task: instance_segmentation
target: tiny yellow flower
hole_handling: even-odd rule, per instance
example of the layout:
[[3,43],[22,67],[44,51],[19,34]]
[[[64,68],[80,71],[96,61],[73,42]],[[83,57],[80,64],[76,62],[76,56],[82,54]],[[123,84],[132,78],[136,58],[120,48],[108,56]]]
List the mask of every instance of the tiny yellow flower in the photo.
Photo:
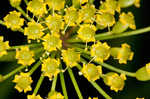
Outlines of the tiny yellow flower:
[[66,13],[64,17],[65,23],[69,25],[67,26],[75,26],[76,24],[77,22],[78,24],[78,16],[79,18],[77,10],[73,7],[69,7],[71,8],[66,8],[65,11]]
[[117,1],[115,0],[106,0],[105,2],[101,2],[100,10],[98,11],[102,12],[106,12],[114,15],[115,13],[115,11],[120,12],[120,7]]
[[19,17],[21,16],[21,13],[20,12],[12,11],[10,12],[9,13],[9,14],[4,17],[4,23],[6,26],[6,27],[11,29],[15,31],[21,28],[22,25],[23,27],[24,23],[24,19]]
[[64,8],[65,2],[65,0],[45,0],[45,3],[48,4],[49,8],[56,10],[60,10]]
[[85,77],[86,78],[90,81],[94,81],[98,79],[99,79],[102,74],[102,67],[100,66],[95,66],[94,64],[88,63],[90,64],[85,65],[87,64],[83,64],[83,67],[81,71],[82,73]]
[[125,65],[127,62],[127,60],[132,60],[133,58],[134,53],[132,52],[130,46],[127,44],[125,43],[120,46],[123,46],[119,49],[118,53],[117,58],[118,59],[120,64],[124,63]]
[[9,0],[10,3],[12,7],[18,7],[20,5],[21,1],[22,0]]
[[52,15],[54,16],[50,15],[46,18],[46,24],[51,31],[53,33],[57,33],[58,34],[61,28],[62,30],[64,27],[64,22],[62,20],[62,16],[57,14]]
[[93,20],[96,10],[94,5],[87,4],[83,6],[82,7],[82,8],[79,12],[79,20],[80,22],[84,21],[86,23],[92,23],[93,21]]
[[53,91],[55,92],[51,92],[51,93],[48,97],[48,99],[64,99],[64,96],[59,92]]
[[32,90],[31,85],[33,81],[32,80],[32,79],[28,73],[22,73],[22,71],[19,75],[15,75],[15,77],[13,81],[15,84],[16,82],[16,84],[15,88],[20,92],[24,91],[26,94],[27,91],[31,91]]
[[35,15],[42,15],[46,13],[47,13],[46,4],[45,5],[44,0],[33,0],[29,2],[27,6],[27,10],[28,10],[34,14]]
[[90,52],[92,57],[94,57],[94,60],[98,62],[103,62],[103,61],[108,59],[110,55],[110,48],[107,44],[105,41],[105,43],[97,42],[96,44],[92,45],[91,50]]
[[24,30],[24,35],[27,35],[27,38],[30,39],[36,40],[41,38],[43,36],[44,32],[41,31],[45,28],[42,26],[42,25],[33,21],[32,22],[28,22],[28,28],[27,26]]
[[78,31],[77,30],[78,35],[77,36],[82,40],[85,42],[88,42],[95,41],[95,37],[96,27],[94,25],[86,24],[82,24],[84,25],[80,25],[80,27]]
[[98,99],[98,97],[92,97],[94,98],[89,97],[88,99]]
[[124,25],[128,25],[129,27],[129,28],[133,29],[137,29],[136,28],[134,17],[135,16],[131,13],[133,12],[128,12],[127,14],[123,12],[124,13],[120,14],[120,16],[118,17],[120,17],[119,21],[123,23]]
[[72,49],[68,48],[70,49],[64,50],[62,50],[62,54],[63,60],[66,64],[68,67],[73,67],[77,65],[77,62],[81,61],[80,60],[80,54],[74,51],[76,50]]
[[56,50],[58,49],[56,48],[61,49],[62,45],[62,40],[61,40],[59,35],[57,34],[51,34],[53,35],[48,34],[42,38],[44,41],[42,44],[43,44],[45,50],[49,51],[50,52]]
[[[41,71],[43,71],[44,76],[50,77],[49,78],[51,81],[53,77],[57,76],[57,75],[60,71],[59,67],[60,63],[60,61],[52,58],[46,58],[48,59],[44,59],[43,62]],[[52,99],[53,99],[53,98],[52,97]]]
[[112,26],[115,22],[115,19],[113,15],[109,13],[100,13],[102,14],[97,14],[96,16],[96,20],[97,24],[104,27],[108,27]]
[[31,65],[34,61],[35,63],[35,59],[33,58],[34,54],[32,50],[31,52],[29,49],[29,47],[25,46],[23,47],[22,47],[18,50],[17,48],[16,53],[16,59],[18,59],[18,63],[24,65]]
[[27,99],[43,99],[40,95],[36,95],[32,94],[33,95],[27,95]]
[[121,74],[120,77],[117,73],[111,72],[110,72],[106,74],[105,75],[103,78],[105,84],[111,87],[110,88],[110,89],[115,91],[116,92],[120,91],[118,90],[123,90],[125,84],[124,80],[126,80],[126,78],[124,74]]
[[2,56],[7,54],[7,51],[6,50],[10,48],[9,43],[9,41],[5,41],[4,43],[3,38],[4,37],[0,36],[0,57],[2,57]]

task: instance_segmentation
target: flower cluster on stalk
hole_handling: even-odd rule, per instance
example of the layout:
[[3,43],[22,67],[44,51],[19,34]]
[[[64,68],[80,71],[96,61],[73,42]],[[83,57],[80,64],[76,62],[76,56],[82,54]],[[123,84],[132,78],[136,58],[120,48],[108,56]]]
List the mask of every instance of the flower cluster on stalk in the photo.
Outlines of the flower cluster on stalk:
[[[52,88],[48,94],[46,99],[68,99],[68,96],[66,92],[64,79],[63,76],[60,76],[63,83],[61,84],[62,86],[63,92],[57,92],[55,88],[58,75],[61,75],[68,70],[69,73],[76,91],[80,99],[84,99],[80,91],[72,71],[72,68],[79,68],[79,74],[83,76],[107,99],[111,99],[111,97],[105,93],[95,81],[103,78],[104,83],[116,92],[123,90],[125,84],[126,76],[136,77],[139,80],[143,81],[150,80],[150,64],[145,64],[147,65],[140,69],[135,73],[131,73],[124,71],[105,63],[110,57],[117,59],[120,64],[125,64],[133,59],[134,53],[132,50],[131,46],[126,43],[121,44],[121,47],[116,47],[112,46],[106,42],[101,41],[101,39],[114,36],[122,34],[129,29],[135,31],[136,27],[133,13],[129,11],[130,12],[123,12],[122,9],[126,8],[133,5],[140,8],[140,0],[106,0],[104,1],[100,0],[100,2],[92,0],[72,0],[71,5],[67,3],[67,0],[24,0],[26,4],[26,12],[20,7],[22,0],[9,0],[11,5],[15,10],[8,13],[3,19],[0,23],[13,31],[19,31],[23,33],[27,38],[27,45],[15,46],[9,46],[9,41],[4,40],[3,36],[0,36],[0,59],[9,55],[9,51],[14,51],[15,55],[10,57],[14,57],[17,61],[18,64],[22,65],[22,68],[18,67],[11,75],[15,75],[14,79],[12,82],[16,84],[15,88],[20,92],[24,92],[33,91],[33,95],[27,95],[27,99],[44,99],[38,93],[39,88],[44,80],[44,78],[48,78],[53,81],[52,84]],[[31,76],[36,70],[36,69],[41,66],[41,76],[39,80],[35,89],[30,86],[33,82]],[[102,67],[105,67],[113,71],[108,73],[102,72]],[[8,78],[10,76],[4,75],[0,75],[0,82]],[[95,7],[94,2],[100,3],[100,7]],[[22,70],[28,67],[32,68],[28,71],[24,71]],[[103,30],[107,30],[107,33],[97,33]],[[90,95],[88,99],[98,99],[98,97],[91,98]],[[40,52],[36,52],[39,48],[43,48]],[[43,53],[41,56],[37,57],[39,53]],[[22,72],[19,74],[15,74],[20,71]],[[117,73],[121,73],[120,75]]]

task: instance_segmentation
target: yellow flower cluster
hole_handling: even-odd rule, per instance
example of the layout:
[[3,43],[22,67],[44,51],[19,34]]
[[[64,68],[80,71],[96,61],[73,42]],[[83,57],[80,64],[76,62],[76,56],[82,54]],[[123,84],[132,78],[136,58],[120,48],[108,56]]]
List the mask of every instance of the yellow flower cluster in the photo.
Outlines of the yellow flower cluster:
[[81,61],[80,60],[80,54],[74,51],[76,50],[73,49],[69,49],[65,50],[62,50],[62,56],[64,61],[68,67],[73,67],[77,65],[77,62]]
[[53,76],[56,77],[54,76],[58,76],[57,75],[60,71],[59,67],[60,63],[60,61],[55,59],[49,58],[45,59],[44,58],[42,66],[41,71],[43,71],[44,75],[45,76],[49,77],[50,80],[52,80]]
[[84,64],[83,63],[83,67],[81,71],[86,78],[90,81],[94,81],[98,79],[99,79],[102,74],[102,67],[100,66],[96,66],[93,64],[86,64],[88,65]]
[[92,45],[91,50],[91,56],[94,57],[94,60],[99,62],[103,62],[103,61],[108,59],[110,55],[110,48],[106,42],[105,43],[97,42],[96,44]]
[[39,39],[43,36],[44,32],[42,31],[44,28],[42,25],[33,21],[32,22],[28,22],[28,28],[27,26],[24,30],[24,35],[27,35],[28,39],[38,40]]
[[[121,10],[121,8],[125,8],[134,5],[139,8],[140,4],[140,0],[100,0],[100,6],[95,7],[94,0],[34,0],[26,1],[26,7],[27,13],[22,10],[20,6],[21,0],[10,0],[11,6],[16,8],[20,12],[12,11],[4,17],[2,23],[0,20],[0,24],[4,25],[14,31],[22,31],[27,38],[29,44],[31,45],[15,46],[14,48],[10,49],[16,53],[15,58],[22,67],[15,71],[23,69],[23,67],[31,65],[31,71],[24,73],[16,74],[13,82],[16,83],[15,88],[20,92],[24,91],[25,93],[28,91],[32,91],[31,85],[33,81],[31,77],[32,73],[39,67],[41,66],[41,71],[42,73],[40,78],[35,89],[31,95],[27,95],[27,99],[43,99],[37,92],[43,80],[41,77],[47,77],[51,80],[53,80],[52,89],[49,93],[47,99],[66,99],[66,92],[63,92],[64,96],[59,92],[55,91],[55,89],[58,73],[60,75],[63,91],[65,91],[64,81],[62,81],[63,73],[67,69],[77,92],[79,99],[83,99],[74,77],[73,73],[71,74],[70,70],[74,67],[78,68],[80,72],[98,91],[102,90],[95,81],[101,78],[103,79],[105,84],[109,86],[111,90],[113,90],[116,92],[123,90],[125,83],[126,78],[125,74],[135,77],[139,80],[143,81],[150,80],[150,62],[143,67],[139,69],[136,73],[132,73],[126,72],[115,67],[110,67],[112,66],[103,62],[106,61],[112,56],[113,58],[118,60],[120,64],[127,64],[128,60],[132,60],[134,54],[129,44],[124,43],[119,47],[110,47],[106,42],[98,41],[102,38],[110,38],[121,33],[125,31],[129,28],[134,30],[136,27],[135,23],[134,16],[131,11],[126,13]],[[0,57],[7,55],[7,51],[10,47],[8,41],[4,41],[2,36],[0,36]],[[114,72],[102,73],[102,66],[114,71],[121,73],[120,75]],[[107,27],[109,32],[100,34],[99,31],[105,30]],[[7,76],[0,75],[0,82],[4,80]],[[21,13],[25,18],[29,20],[25,22],[24,18],[21,18]],[[90,97],[87,99],[98,99],[98,97]],[[65,63],[66,69],[63,70],[64,66],[61,65]],[[37,54],[38,50],[41,49],[43,50]],[[68,4],[69,1],[72,4]],[[41,57],[39,53],[42,53]],[[34,64],[37,60],[38,62]],[[10,75],[12,75],[13,71]],[[106,96],[107,94],[103,95]]]
[[125,85],[124,80],[126,80],[126,76],[123,74],[120,75],[120,76],[116,73],[112,72],[108,72],[110,73],[105,74],[103,78],[106,85],[110,86],[110,89],[115,91],[118,92],[119,90],[123,90],[124,86]]
[[19,75],[15,75],[15,77],[13,81],[15,84],[16,82],[16,84],[15,88],[20,92],[24,91],[26,94],[27,91],[31,91],[32,90],[31,85],[32,81],[33,83],[32,79],[28,73],[22,73],[22,71]]
[[134,53],[132,52],[130,46],[127,44],[125,43],[121,45],[121,48],[117,47],[111,48],[111,55],[116,59],[118,59],[120,64],[126,64],[127,62],[127,60],[132,60],[133,58]]
[[25,46],[26,47],[21,47],[21,48],[16,50],[16,59],[18,59],[18,63],[24,65],[31,65],[34,61],[35,63],[34,57],[33,59],[34,54],[33,51],[30,51],[29,47]]
[[9,14],[4,17],[4,23],[6,26],[6,27],[11,29],[15,31],[20,29],[24,24],[24,19],[19,17],[21,16],[21,13],[20,12],[12,11],[10,12],[9,13]]

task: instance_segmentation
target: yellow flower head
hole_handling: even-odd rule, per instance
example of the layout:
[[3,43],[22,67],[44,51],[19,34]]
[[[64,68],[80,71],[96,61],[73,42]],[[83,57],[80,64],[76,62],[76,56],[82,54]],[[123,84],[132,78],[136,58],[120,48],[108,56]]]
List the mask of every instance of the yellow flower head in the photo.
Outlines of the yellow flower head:
[[120,19],[120,23],[121,21],[124,25],[128,25],[131,29],[136,29],[135,21],[134,18],[134,14],[133,16],[132,12],[128,12],[127,14],[125,13],[120,14],[119,18],[120,17],[119,21]]
[[89,97],[88,99],[98,99],[98,97],[92,97],[94,98]]
[[95,37],[96,27],[93,25],[88,24],[84,24],[82,25],[81,25],[77,33],[78,33],[78,37],[85,42],[95,41]]
[[65,2],[65,0],[45,0],[46,4],[48,4],[49,8],[56,10],[60,10],[64,8]]
[[66,13],[64,17],[65,23],[69,25],[70,26],[75,26],[76,24],[77,22],[78,24],[78,16],[79,18],[77,10],[73,7],[69,7],[71,8],[66,8],[65,11]]
[[120,64],[124,63],[125,65],[127,62],[127,60],[132,60],[133,58],[134,53],[132,52],[130,46],[127,44],[125,43],[120,46],[123,46],[119,49],[118,53],[117,58],[118,59]]
[[74,51],[76,50],[72,49],[68,48],[70,49],[64,50],[62,50],[62,54],[63,60],[66,64],[67,66],[71,67],[76,66],[78,61],[80,61],[80,54]]
[[7,41],[3,42],[3,38],[4,37],[0,36],[0,57],[7,54],[7,51],[6,50],[10,48],[9,43],[9,41]]
[[22,0],[9,0],[10,3],[12,7],[18,7],[20,5],[21,1]]
[[96,16],[96,20],[97,24],[104,27],[108,27],[112,26],[115,22],[115,19],[113,15],[109,13],[104,13],[100,14],[97,14]]
[[33,83],[32,79],[28,73],[20,73],[20,75],[15,75],[15,77],[13,81],[15,84],[16,82],[16,84],[15,88],[20,92],[24,91],[26,94],[27,91],[31,91],[32,90],[31,85],[32,81]]
[[60,29],[63,29],[64,27],[64,22],[62,20],[62,16],[57,14],[54,14],[54,16],[50,15],[46,18],[46,24],[53,34],[54,33],[59,33]]
[[99,79],[102,74],[102,67],[100,66],[96,66],[93,64],[86,64],[88,65],[84,64],[83,63],[83,67],[81,71],[85,77],[86,78],[90,81],[94,81],[98,79]]
[[133,4],[137,7],[139,8],[140,6],[140,0],[129,0],[131,1],[127,0],[118,0],[118,2],[121,8],[125,8],[133,5]]
[[52,92],[51,93],[48,97],[48,99],[64,99],[64,96],[59,92],[54,91]]
[[40,95],[36,95],[32,94],[33,95],[29,95],[28,94],[27,99],[43,99]]
[[114,15],[115,13],[115,11],[120,12],[120,7],[118,3],[118,1],[114,0],[106,0],[105,2],[101,2],[100,10],[98,11],[102,12],[106,12]]
[[123,90],[125,84],[124,80],[126,80],[126,76],[123,74],[120,75],[120,76],[116,73],[112,72],[108,72],[110,73],[105,74],[104,78],[102,79],[104,79],[104,83],[109,86],[110,86],[110,89],[115,91],[118,92],[119,90]]
[[[44,76],[48,76],[51,81],[53,77],[53,76],[57,76],[57,75],[60,71],[59,67],[60,63],[60,61],[55,59],[50,58],[46,58],[48,59],[43,60],[42,69],[41,68],[42,72],[43,70]],[[52,99],[53,99],[53,98],[52,97]]]
[[84,21],[86,23],[92,23],[93,21],[93,20],[96,10],[94,6],[94,5],[87,4],[83,6],[82,7],[82,8],[79,12],[79,20],[80,22]]
[[31,39],[36,40],[41,38],[44,33],[44,32],[41,31],[45,28],[42,26],[42,25],[33,21],[32,22],[28,22],[28,28],[27,26],[24,30],[24,35],[27,35],[28,39]]
[[25,46],[26,47],[22,47],[18,50],[17,48],[16,53],[16,59],[18,59],[18,63],[24,65],[31,65],[34,61],[35,63],[35,59],[33,58],[34,54],[32,50],[31,52],[29,49],[29,47]]
[[60,49],[62,46],[62,41],[59,36],[60,35],[55,34],[49,35],[51,34],[47,34],[47,35],[43,37],[44,42],[42,43],[44,47],[44,49],[50,52],[56,50],[58,49],[56,48]]
[[107,44],[105,41],[105,43],[97,42],[96,44],[92,45],[91,49],[90,53],[91,51],[91,56],[94,57],[94,60],[99,62],[103,62],[103,61],[108,59],[110,55],[110,48]]
[[28,10],[34,14],[35,15],[42,15],[46,13],[47,13],[46,4],[45,5],[44,0],[33,0],[29,2],[27,6],[27,10]]
[[22,25],[23,27],[24,23],[24,19],[19,17],[21,16],[21,13],[20,12],[12,11],[10,12],[9,13],[9,14],[4,17],[4,23],[8,29],[9,28],[10,28],[15,31],[16,30],[20,29]]

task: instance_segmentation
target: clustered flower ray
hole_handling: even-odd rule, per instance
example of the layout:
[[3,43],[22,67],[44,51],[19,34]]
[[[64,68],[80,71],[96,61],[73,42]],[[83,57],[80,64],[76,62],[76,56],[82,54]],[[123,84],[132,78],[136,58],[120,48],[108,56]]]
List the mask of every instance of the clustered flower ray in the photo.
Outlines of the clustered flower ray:
[[[16,84],[15,87],[19,92],[24,92],[33,91],[33,94],[27,95],[27,99],[44,99],[38,92],[41,85],[45,78],[49,78],[50,81],[52,81],[52,87],[47,96],[47,99],[68,99],[64,76],[64,72],[68,71],[71,79],[74,86],[79,99],[84,99],[83,97],[72,70],[72,68],[79,68],[79,75],[84,76],[97,90],[101,94],[107,99],[112,99],[95,81],[103,78],[104,83],[112,90],[116,92],[122,91],[125,85],[126,76],[135,77],[137,80],[144,81],[150,80],[150,62],[143,67],[138,70],[134,73],[125,71],[105,63],[111,56],[113,59],[117,59],[119,64],[127,64],[128,62],[133,60],[134,53],[130,45],[126,43],[121,44],[121,47],[113,47],[101,40],[112,38],[116,36],[120,37],[134,35],[150,31],[150,27],[144,28],[140,30],[136,30],[136,27],[133,13],[129,11],[126,13],[121,10],[122,8],[126,8],[133,5],[140,8],[140,0],[131,0],[132,2],[128,3],[128,0],[110,0],[100,1],[99,9],[95,7],[94,3],[89,0],[72,0],[72,5],[66,5],[67,0],[24,0],[26,4],[26,11],[33,14],[29,15],[20,6],[22,0],[9,0],[12,7],[16,8],[16,10],[9,12],[3,19],[3,21],[0,20],[0,24],[5,26],[13,31],[21,31],[27,38],[28,43],[32,45],[36,48],[31,50],[31,46],[27,45],[17,46],[9,46],[9,41],[5,41],[3,36],[0,36],[0,61],[4,56],[9,58],[9,51],[15,49],[13,56],[21,66],[13,71],[6,75],[0,75],[0,82],[4,81],[9,77],[15,75],[14,79],[12,82]],[[31,75],[36,71],[36,69],[41,66],[41,75],[34,90],[31,86],[33,82]],[[55,89],[58,75],[60,75],[61,84],[63,93],[59,92]],[[42,56],[35,58],[38,53],[36,52],[38,49],[42,49]],[[99,31],[104,29],[108,29],[108,33],[96,33],[98,29]],[[102,71],[103,66],[104,67],[112,71],[107,73]],[[133,33],[123,33],[129,29],[133,29]],[[22,70],[30,66],[32,68],[28,71],[21,71]],[[98,97],[93,97],[89,96],[89,99],[98,99]],[[65,64],[65,69],[62,68],[62,63]],[[117,19],[115,16],[117,13],[119,16]],[[20,71],[21,70],[20,74],[15,74]],[[95,66],[95,63],[100,64]]]

